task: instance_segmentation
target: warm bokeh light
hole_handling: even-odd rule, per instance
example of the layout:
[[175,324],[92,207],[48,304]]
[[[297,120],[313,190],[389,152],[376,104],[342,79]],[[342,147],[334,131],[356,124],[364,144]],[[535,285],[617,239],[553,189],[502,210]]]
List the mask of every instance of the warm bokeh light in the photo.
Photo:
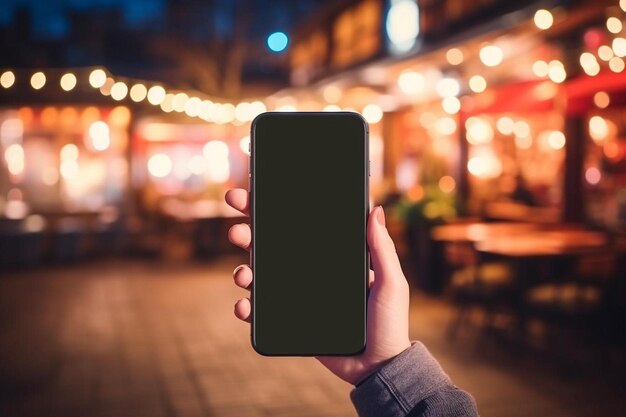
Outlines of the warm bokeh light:
[[88,132],[89,140],[90,138],[89,144],[94,150],[99,151],[103,151],[107,149],[110,145],[111,141],[110,136],[110,129],[108,125],[103,121],[96,121],[89,126]]
[[620,148],[619,144],[615,141],[608,141],[604,143],[603,150],[605,156],[609,159],[617,159],[620,155]]
[[595,115],[597,116],[592,116],[589,120],[589,134],[592,139],[597,142],[601,142],[606,139],[608,135],[609,129],[607,121],[603,117]]
[[445,193],[449,193],[455,190],[456,185],[456,181],[455,180],[452,176],[447,175],[442,177],[441,177],[439,181],[438,180],[438,185],[441,191]]
[[[235,118],[235,106],[231,103],[222,103],[218,108],[217,116],[216,121],[221,124],[228,123],[232,122]],[[281,110],[283,111],[296,111],[295,107],[291,106],[293,110]]]
[[485,65],[489,67],[493,67],[498,65],[502,62],[504,55],[502,50],[499,46],[493,45],[484,45],[480,50],[479,55],[480,59],[483,63]]
[[465,125],[467,131],[466,136],[468,142],[473,145],[488,143],[492,141],[494,136],[493,128],[492,128],[490,123],[483,119],[478,117],[471,117],[466,120]]
[[147,94],[147,89],[144,84],[138,83],[132,86],[129,93],[131,99],[135,102],[140,102],[146,98]]
[[421,93],[424,89],[425,80],[423,75],[421,73],[413,71],[403,71],[399,76],[397,82],[398,86],[402,92],[409,95],[413,95]]
[[521,120],[519,120],[514,123],[513,128],[513,133],[518,137],[525,137],[529,136],[531,131],[528,122]]
[[605,92],[603,91],[599,91],[594,94],[593,99],[595,105],[599,108],[604,108],[608,107],[610,103],[610,99],[609,95]]
[[131,119],[131,113],[128,107],[124,106],[117,106],[113,108],[109,114],[109,119],[108,117],[109,122],[112,126],[116,126],[121,128],[125,128],[129,123]]
[[533,73],[538,77],[543,78],[547,76],[549,70],[549,66],[547,62],[542,60],[538,60],[533,63],[532,68]]
[[73,159],[65,159],[61,161],[60,170],[61,176],[66,180],[71,180],[75,178],[79,175],[80,171],[80,167],[77,160]]
[[534,17],[534,22],[537,27],[542,30],[549,29],[553,24],[554,20],[553,16],[551,12],[545,9],[540,9],[535,12]]
[[552,60],[549,64],[548,72],[548,76],[553,82],[558,83],[565,81],[567,75],[564,67],[563,63],[557,60]]
[[100,89],[99,88],[100,93],[104,95],[105,96],[109,96],[112,88],[115,83],[115,80],[111,77],[107,77],[104,83]]
[[99,88],[103,87],[107,79],[107,76],[103,69],[96,69],[92,71],[91,72],[89,76],[89,84],[94,88]]
[[199,115],[200,113],[202,100],[200,98],[196,97],[190,97],[186,102],[184,108],[184,113],[191,117],[195,117]]
[[487,83],[484,77],[480,75],[475,75],[469,78],[469,87],[472,91],[476,93],[480,93],[484,91],[487,87]]
[[375,124],[381,121],[383,117],[383,111],[381,107],[376,104],[367,104],[363,109],[362,114],[366,121],[371,124]]
[[0,77],[0,85],[4,88],[9,88],[13,86],[15,82],[16,78],[14,73],[11,71],[4,71]]
[[65,144],[61,149],[60,154],[61,160],[74,160],[78,159],[79,153],[78,147],[74,144]]
[[625,66],[624,60],[623,59],[616,56],[616,57],[611,58],[609,62],[609,68],[614,72],[619,73],[623,71]]
[[324,100],[328,103],[336,103],[341,99],[342,93],[342,89],[337,86],[332,84],[323,88],[322,93]]
[[239,145],[242,152],[248,155],[250,155],[250,136],[245,136],[240,139]]
[[608,31],[612,33],[617,34],[621,32],[623,28],[622,21],[616,17],[609,17],[607,20],[606,24]]
[[507,116],[499,117],[496,123],[496,127],[499,132],[504,135],[510,135],[513,133],[514,129],[515,122],[512,118]]
[[461,104],[460,100],[456,97],[447,97],[442,100],[442,107],[445,112],[449,114],[455,114],[459,112],[461,108]]
[[165,89],[161,86],[157,85],[149,88],[147,94],[147,98],[149,103],[153,105],[160,105],[163,101],[165,98],[166,94]]
[[58,111],[56,107],[52,106],[48,106],[41,111],[40,116],[40,121],[43,126],[47,128],[51,128],[57,123],[58,119]]
[[612,43],[612,47],[614,54],[618,57],[622,57],[626,56],[626,39],[621,37],[617,37],[613,39]]
[[207,143],[203,148],[203,153],[204,157],[207,161],[207,167],[206,174],[209,180],[216,183],[222,183],[228,180],[230,173],[229,149],[227,144],[218,140],[214,140]]
[[77,84],[77,80],[76,76],[72,73],[65,73],[60,79],[60,84],[61,88],[65,91],[69,91],[73,89],[76,85]]
[[169,113],[173,111],[174,110],[173,103],[175,95],[173,93],[169,93],[164,96],[164,98],[160,104],[160,107],[164,112]]
[[601,180],[602,175],[599,169],[595,167],[589,167],[585,172],[585,178],[588,183],[592,185],[597,185]]
[[181,92],[178,93],[174,95],[172,106],[173,104],[173,110],[177,112],[184,112],[186,103],[189,99],[189,96],[185,93]]
[[457,96],[460,91],[460,84],[456,79],[452,78],[443,78],[437,82],[436,87],[437,92],[440,97],[448,97]]
[[44,87],[46,82],[46,77],[44,73],[40,71],[33,74],[30,79],[30,83],[33,89],[38,90]]
[[467,167],[469,172],[476,177],[485,179],[498,177],[502,171],[502,165],[500,160],[490,151],[485,151],[485,152],[473,157],[468,160]]
[[256,100],[250,103],[250,120],[252,120],[258,115],[267,111],[267,108],[264,102]]
[[613,51],[611,47],[607,45],[601,45],[598,49],[598,56],[601,60],[605,61],[609,61],[610,59],[614,57],[614,55]]
[[24,148],[20,144],[14,143],[6,148],[4,155],[8,170],[12,175],[17,176],[22,174],[24,170],[25,162]]
[[435,125],[436,130],[441,134],[446,135],[451,135],[455,133],[457,128],[456,121],[452,117],[446,116],[448,117],[442,117],[436,120]]
[[331,105],[328,105],[323,108],[323,111],[328,112],[336,112],[341,111],[341,108],[338,106],[333,104],[329,104]]
[[112,98],[117,101],[121,101],[122,100],[127,96],[128,92],[128,87],[126,83],[119,81],[115,82],[111,88],[110,93]]
[[158,153],[151,156],[148,161],[147,167],[150,174],[154,177],[159,178],[163,178],[169,175],[172,171],[173,166],[171,158],[167,154],[163,153]]
[[561,149],[565,146],[566,142],[566,138],[563,132],[559,131],[550,131],[547,137],[547,142],[550,148],[554,149],[555,150]]
[[21,118],[16,117],[12,117],[5,120],[0,124],[0,142],[5,148],[15,143],[21,143],[23,139],[24,129],[24,123]]
[[[289,104],[285,104],[276,108],[276,111],[281,112],[293,112],[297,111],[297,107],[295,105]],[[230,103],[225,103],[228,104]]]
[[581,67],[582,67],[586,74],[593,76],[597,75],[599,73],[600,69],[599,63],[597,62],[596,57],[592,54],[588,52],[585,52],[580,55],[580,59],[579,59]]
[[245,102],[241,102],[235,106],[235,117],[238,121],[243,122],[249,121],[252,117],[251,116],[252,114],[250,106],[250,103],[243,101]]
[[464,55],[462,51],[458,48],[450,48],[446,53],[446,59],[450,65],[460,65],[464,60]]

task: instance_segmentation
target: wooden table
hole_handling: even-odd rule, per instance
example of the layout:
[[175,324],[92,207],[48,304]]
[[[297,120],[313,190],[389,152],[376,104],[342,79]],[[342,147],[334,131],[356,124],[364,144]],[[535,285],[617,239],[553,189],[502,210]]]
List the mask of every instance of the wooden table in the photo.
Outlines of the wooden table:
[[432,232],[432,238],[437,241],[463,243],[473,243],[482,241],[493,238],[501,237],[514,236],[522,233],[526,233],[538,229],[542,225],[531,223],[497,222],[499,223],[463,223],[444,225],[435,227]]
[[495,255],[512,258],[556,257],[561,256],[578,255],[604,249],[608,244],[608,238],[604,233],[586,230],[573,230],[565,229],[563,230],[543,231],[535,230],[513,236],[506,236],[494,237],[475,242],[474,247],[480,253]]

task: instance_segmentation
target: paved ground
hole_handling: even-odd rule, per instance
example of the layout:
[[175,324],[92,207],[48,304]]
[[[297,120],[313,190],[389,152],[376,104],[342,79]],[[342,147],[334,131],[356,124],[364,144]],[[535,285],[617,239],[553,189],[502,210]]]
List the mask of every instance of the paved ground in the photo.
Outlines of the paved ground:
[[[233,286],[230,273],[240,260],[228,257],[212,264],[177,264],[147,261],[111,261],[6,274],[0,279],[0,416],[264,416],[355,416],[348,398],[350,386],[334,377],[312,358],[263,358],[254,353],[249,345],[249,328],[232,317],[232,303],[246,292]],[[569,416],[618,415],[626,406],[624,391],[606,371],[579,371],[566,376],[536,358],[517,359],[509,350],[491,345],[477,345],[471,335],[451,344],[442,337],[452,311],[444,302],[417,295],[412,300],[412,336],[421,339],[429,346],[458,385],[474,393],[483,416],[523,416],[530,415]]]

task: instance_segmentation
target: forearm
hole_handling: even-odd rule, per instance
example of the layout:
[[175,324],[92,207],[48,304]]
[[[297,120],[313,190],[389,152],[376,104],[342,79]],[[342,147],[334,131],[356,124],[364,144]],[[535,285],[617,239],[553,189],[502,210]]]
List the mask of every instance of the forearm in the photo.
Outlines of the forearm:
[[475,400],[466,392],[455,387],[452,382],[423,344],[417,342],[400,354],[375,373],[360,383],[351,393],[351,398],[360,417],[391,417],[412,416],[416,417],[455,416],[478,416]]

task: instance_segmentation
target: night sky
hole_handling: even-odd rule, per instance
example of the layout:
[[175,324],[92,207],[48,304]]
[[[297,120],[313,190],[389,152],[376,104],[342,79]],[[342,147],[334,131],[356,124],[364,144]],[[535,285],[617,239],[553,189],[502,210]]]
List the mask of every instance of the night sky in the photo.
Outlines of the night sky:
[[10,23],[16,8],[23,7],[28,8],[33,18],[33,31],[36,36],[45,37],[61,38],[66,34],[69,28],[66,16],[67,11],[71,10],[100,9],[122,9],[126,25],[133,26],[140,26],[160,17],[165,11],[167,0],[35,0],[2,0],[3,5],[0,9],[0,25],[4,26]]

